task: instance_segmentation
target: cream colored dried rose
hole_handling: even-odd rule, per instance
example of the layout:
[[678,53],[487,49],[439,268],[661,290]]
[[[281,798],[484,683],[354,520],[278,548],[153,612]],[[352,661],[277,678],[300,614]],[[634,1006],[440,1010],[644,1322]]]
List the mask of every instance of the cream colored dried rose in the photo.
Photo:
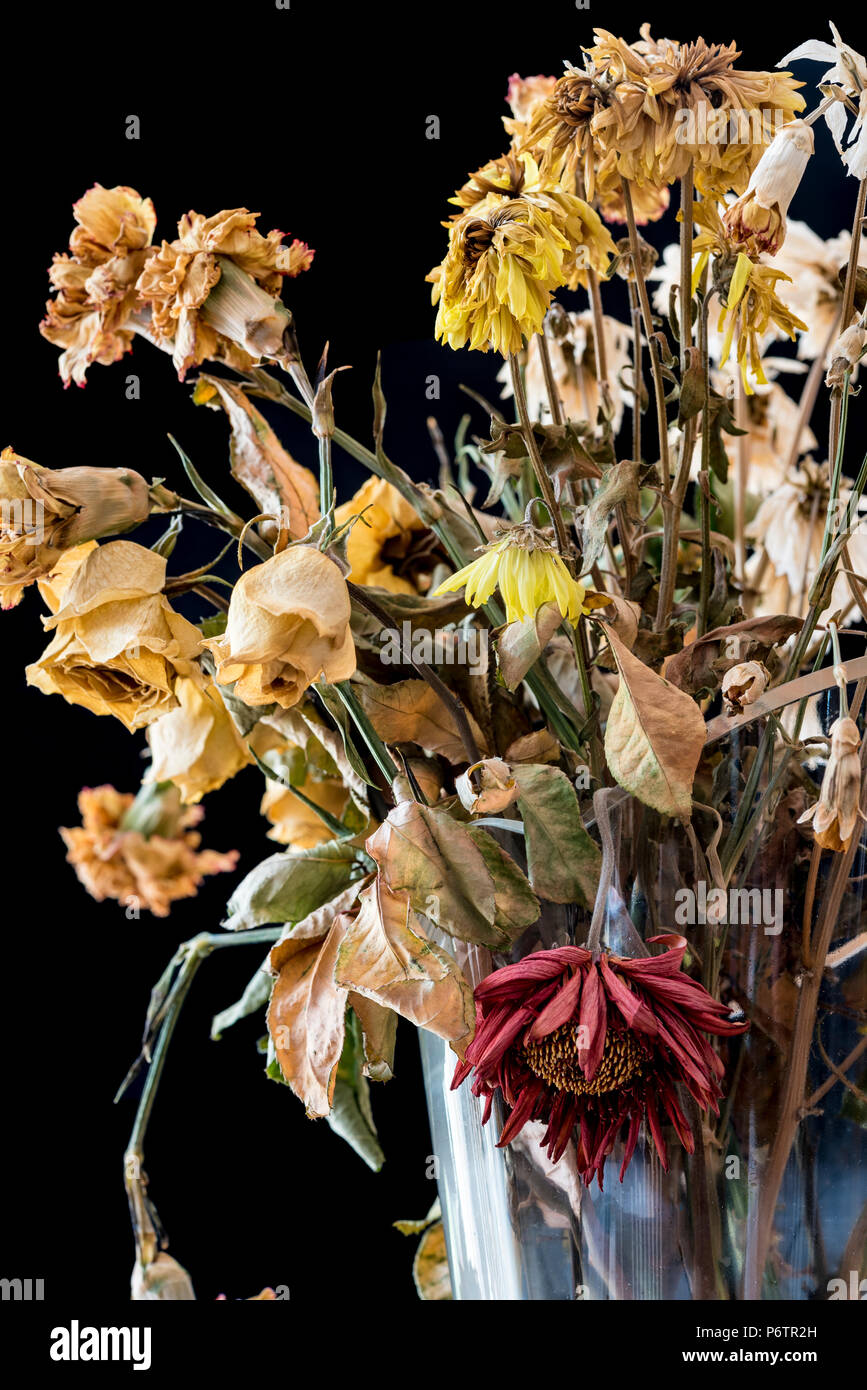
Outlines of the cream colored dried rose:
[[171,342],[174,363],[181,380],[189,369],[209,358],[223,359],[240,370],[248,369],[264,356],[279,356],[284,333],[292,321],[279,300],[283,277],[297,275],[310,267],[314,252],[297,240],[284,247],[282,232],[272,230],[266,237],[256,230],[257,214],[242,208],[222,211],[209,218],[191,211],[178,224],[178,238],[170,243],[165,241],[146,265],[138,283],[139,296],[150,307],[152,332],[157,341]]
[[134,332],[130,321],[139,301],[135,285],[149,255],[156,221],[152,200],[142,198],[134,189],[123,186],[107,189],[96,183],[72,208],[77,225],[69,239],[69,255],[56,255],[48,275],[57,297],[48,302],[40,331],[51,342],[64,349],[60,359],[60,373],[65,385],[84,385],[87,368],[94,362],[108,364],[119,359],[131,346]]
[[848,848],[859,818],[865,819],[860,809],[860,796],[862,776],[859,752],[861,738],[856,724],[850,717],[837,718],[830,730],[831,748],[818,801],[799,817],[798,824],[812,823],[817,845],[835,852],[843,852]]
[[762,694],[766,688],[771,675],[761,662],[753,660],[737,664],[729,668],[724,674],[721,685],[723,695],[729,712],[739,712],[746,706],[755,702]]
[[180,705],[149,726],[147,736],[152,755],[152,765],[147,778],[148,782],[172,782],[179,790],[185,804],[196,804],[208,793],[219,788],[242,768],[253,761],[226,707],[218,689],[212,684],[203,689],[197,681],[181,678],[176,683],[174,691]]
[[17,605],[26,586],[49,575],[56,568],[63,552],[85,541],[119,533],[141,524],[149,515],[148,483],[137,473],[126,469],[76,467],[54,470],[41,467],[7,447],[0,454],[0,604],[4,609]]
[[200,672],[195,660],[202,644],[199,630],[172,609],[162,590],[165,582],[166,559],[130,541],[114,541],[95,548],[84,557],[62,594],[60,607],[44,624],[55,635],[40,659],[25,670],[28,683],[47,693],[61,693],[67,701],[98,714],[114,714],[131,730],[143,727],[179,705],[174,688],[179,675],[194,677]]
[[[161,918],[167,916],[174,900],[195,896],[203,877],[233,870],[238,860],[237,850],[226,853],[199,849],[200,835],[192,829],[203,818],[202,808],[182,808],[178,789],[152,790],[148,796],[148,806],[137,815],[142,800],[108,786],[83,789],[78,799],[83,825],[60,829],[68,851],[67,857],[82,884],[97,902],[113,898],[135,914],[142,906]],[[145,824],[150,819],[154,829]]]
[[349,626],[350,603],[347,585],[337,564],[312,546],[292,546],[243,574],[232,591],[225,635],[206,641],[215,658],[217,683],[234,686],[235,695],[252,707],[276,703],[288,709],[300,700],[305,690],[321,677],[332,683],[348,679],[355,670],[355,649]]

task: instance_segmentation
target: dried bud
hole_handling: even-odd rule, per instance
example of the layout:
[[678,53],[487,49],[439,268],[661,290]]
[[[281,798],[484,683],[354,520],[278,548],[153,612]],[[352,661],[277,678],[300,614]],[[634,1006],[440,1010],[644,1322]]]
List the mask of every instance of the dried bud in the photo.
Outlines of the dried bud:
[[728,713],[740,713],[744,707],[753,703],[760,697],[766,688],[771,675],[760,661],[747,661],[730,667],[723,677],[722,684],[722,692]]
[[46,469],[6,448],[0,456],[0,593],[5,608],[17,603],[25,586],[52,573],[62,554],[84,542],[122,533],[142,523],[149,515],[150,504],[147,483],[138,473],[120,468],[73,467],[60,470]]
[[[632,263],[629,237],[619,239],[615,244],[617,259],[615,263],[616,272],[621,278],[631,281],[635,279]],[[639,234],[638,238],[641,267],[645,278],[649,275],[658,261],[659,255],[655,248],[651,245]]]
[[723,221],[733,241],[743,244],[752,257],[764,252],[774,256],[782,245],[786,235],[786,215],[791,200],[801,181],[814,147],[812,128],[803,121],[792,121],[778,133],[758,163],[745,192],[726,211]]
[[826,385],[831,388],[843,386],[845,374],[855,368],[867,346],[867,329],[860,321],[853,324],[843,332],[831,349],[831,366],[826,375]]
[[[507,763],[498,758],[484,759],[471,766],[456,779],[456,788],[462,804],[467,811],[476,814],[497,814],[513,803],[517,796],[517,786]],[[476,773],[476,786],[472,779]]]
[[860,809],[861,769],[859,750],[861,740],[857,726],[851,718],[843,717],[835,721],[830,730],[831,749],[822,784],[819,800],[799,817],[798,824],[812,822],[816,843],[835,852],[843,852],[849,847],[858,819],[865,819]]

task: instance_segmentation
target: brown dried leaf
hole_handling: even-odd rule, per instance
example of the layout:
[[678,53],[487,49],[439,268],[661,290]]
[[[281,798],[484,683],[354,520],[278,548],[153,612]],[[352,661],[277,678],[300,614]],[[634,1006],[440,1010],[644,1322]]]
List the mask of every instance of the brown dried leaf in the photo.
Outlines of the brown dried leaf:
[[284,517],[292,540],[302,538],[319,517],[319,487],[314,475],[294,459],[282,445],[265,418],[239,386],[218,377],[202,376],[203,380],[215,389],[228,417],[231,428],[230,458],[233,475],[254,498],[261,512]]
[[510,691],[514,691],[537,660],[562,622],[560,611],[556,603],[547,603],[538,610],[534,617],[510,623],[502,629],[496,643],[499,671],[506,686]]
[[334,971],[337,955],[349,918],[344,914],[335,920],[324,942],[283,942],[283,963],[274,988],[268,1011],[268,1025],[283,1077],[297,1096],[304,1102],[308,1116],[314,1118],[327,1116],[332,1107],[337,1069],[344,1043],[347,990],[335,984]]
[[391,892],[381,877],[360,895],[361,908],[354,920],[344,919],[344,933],[336,956],[334,976],[339,986],[364,996],[446,1039],[460,1057],[473,1036],[475,1012],[472,988],[451,956],[426,938],[411,908],[409,894]]
[[609,769],[619,784],[646,804],[663,813],[686,820],[691,816],[693,779],[705,742],[705,724],[699,709],[690,697],[648,668],[631,653],[614,631],[608,629],[608,639],[618,667],[620,682],[607,719],[605,734],[605,751]]
[[[704,689],[715,690],[720,680],[720,671],[713,665],[722,656],[729,656],[732,665],[748,660],[759,649],[765,651],[786,640],[802,627],[802,620],[788,615],[770,615],[747,619],[725,626],[717,627],[667,659],[664,668],[665,678],[687,694],[695,694]],[[727,647],[734,640],[733,648]]]
[[408,891],[414,910],[423,914],[452,936],[499,949],[509,940],[507,934],[495,925],[496,910],[494,881],[482,855],[463,826],[446,813],[405,801],[390,811],[386,819],[366,842],[367,851],[377,864],[388,887],[395,893]]
[[[422,679],[409,679],[387,686],[378,684],[357,682],[353,687],[375,730],[386,743],[415,743],[429,752],[440,754],[453,763],[465,762],[466,754],[451,712],[431,687]],[[468,718],[477,744],[483,749],[485,741],[477,723],[468,711]]]
[[397,1015],[391,1008],[385,1007],[361,994],[349,992],[348,1003],[357,1016],[362,1030],[364,1061],[362,1074],[372,1080],[383,1082],[392,1079],[396,1037]]
[[429,1227],[422,1237],[413,1264],[413,1276],[420,1300],[428,1301],[444,1301],[453,1299],[443,1222],[440,1221]]

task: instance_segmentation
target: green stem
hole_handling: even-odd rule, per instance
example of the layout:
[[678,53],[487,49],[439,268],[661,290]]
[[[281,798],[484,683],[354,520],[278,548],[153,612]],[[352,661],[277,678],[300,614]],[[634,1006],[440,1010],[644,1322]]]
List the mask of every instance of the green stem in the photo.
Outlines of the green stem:
[[377,766],[390,787],[400,772],[393,761],[385,745],[376,732],[369,718],[357,698],[348,681],[335,684],[331,687],[337,694],[365,742]]

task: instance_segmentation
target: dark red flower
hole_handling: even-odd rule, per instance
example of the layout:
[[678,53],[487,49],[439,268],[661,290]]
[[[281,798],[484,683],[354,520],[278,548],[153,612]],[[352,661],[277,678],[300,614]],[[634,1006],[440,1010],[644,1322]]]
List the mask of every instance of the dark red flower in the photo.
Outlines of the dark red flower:
[[661,1121],[667,1116],[687,1152],[694,1151],[694,1136],[679,1103],[677,1086],[681,1084],[703,1110],[718,1112],[724,1066],[703,1033],[730,1036],[744,1032],[749,1024],[733,1020],[728,1009],[681,970],[687,939],[674,933],[650,938],[671,947],[658,955],[632,959],[573,946],[544,950],[495,971],[476,988],[476,1034],[454,1076],[453,1089],[474,1072],[473,1093],[486,1098],[483,1123],[489,1120],[494,1096],[499,1089],[511,1111],[497,1143],[507,1145],[530,1120],[548,1123],[543,1142],[551,1160],[559,1159],[576,1129],[578,1168],[587,1186],[596,1174],[601,1189],[605,1162],[622,1130],[628,1126],[620,1175],[621,1183],[635,1149],[642,1120],[646,1121],[662,1164],[669,1168]]

